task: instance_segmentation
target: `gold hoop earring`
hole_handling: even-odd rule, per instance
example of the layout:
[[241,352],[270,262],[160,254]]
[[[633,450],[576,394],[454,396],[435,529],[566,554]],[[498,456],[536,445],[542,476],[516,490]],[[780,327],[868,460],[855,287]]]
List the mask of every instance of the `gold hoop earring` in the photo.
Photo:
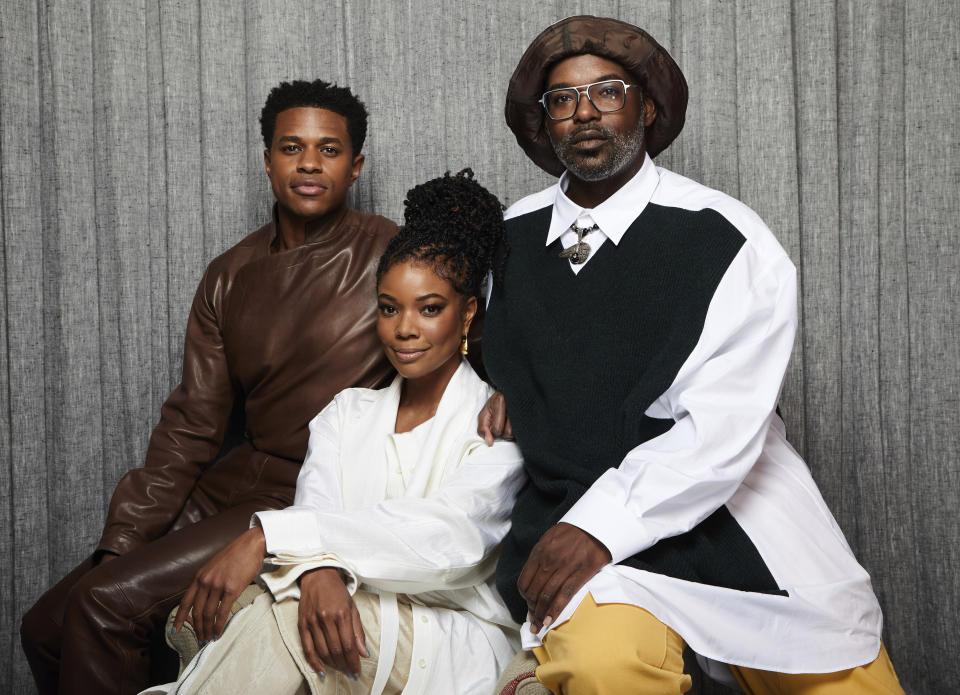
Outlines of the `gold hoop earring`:
[[466,356],[468,353],[469,348],[468,343],[468,339],[467,334],[464,334],[461,340],[459,350],[460,354]]

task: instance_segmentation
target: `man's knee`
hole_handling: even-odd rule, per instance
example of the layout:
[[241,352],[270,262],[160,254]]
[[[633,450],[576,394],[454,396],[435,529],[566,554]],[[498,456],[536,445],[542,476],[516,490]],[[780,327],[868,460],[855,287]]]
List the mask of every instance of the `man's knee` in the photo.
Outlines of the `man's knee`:
[[92,630],[99,631],[114,628],[122,624],[125,628],[132,617],[132,609],[116,579],[112,574],[104,570],[106,566],[98,566],[74,584],[67,597],[63,620],[63,628],[73,639]]
[[59,652],[60,626],[39,601],[31,607],[22,617],[20,629],[20,636],[22,647],[28,658],[37,653],[48,654]]
[[683,673],[682,660],[677,664],[672,662],[665,647],[651,644],[649,640],[614,642],[600,639],[605,648],[595,649],[596,641],[587,639],[579,643],[588,648],[579,651],[567,650],[563,659],[547,659],[536,671],[538,678],[556,692],[563,692],[569,695],[611,695],[641,692],[662,695],[678,695],[687,691],[691,686],[690,677]]
[[58,582],[39,597],[32,607],[22,616],[20,630],[21,642],[29,658],[32,654],[31,650],[37,650],[46,655],[55,655],[59,653],[63,617],[70,592],[78,580],[85,576],[93,567],[92,557],[88,557]]
[[542,664],[536,673],[540,680],[556,691],[560,688],[571,695],[602,693],[631,693],[636,692],[674,694],[686,692],[691,686],[690,677],[683,673],[683,640],[674,632],[642,608],[620,604],[597,605],[589,593],[569,621],[548,633],[543,647],[535,651]]

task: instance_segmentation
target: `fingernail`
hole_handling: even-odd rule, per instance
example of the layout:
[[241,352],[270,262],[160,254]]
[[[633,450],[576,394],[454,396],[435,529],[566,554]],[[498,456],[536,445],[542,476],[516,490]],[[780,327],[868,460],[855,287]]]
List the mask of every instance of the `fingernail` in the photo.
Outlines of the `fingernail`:
[[551,616],[547,616],[544,620],[543,625],[544,628],[548,627],[553,623],[553,619]]
[[173,636],[176,634],[176,630],[175,626],[171,626],[169,634],[172,636]]
[[359,679],[359,674],[352,674],[351,676],[353,680],[358,681]]
[[326,678],[326,674],[324,672],[320,671],[318,671],[318,674],[322,680]]

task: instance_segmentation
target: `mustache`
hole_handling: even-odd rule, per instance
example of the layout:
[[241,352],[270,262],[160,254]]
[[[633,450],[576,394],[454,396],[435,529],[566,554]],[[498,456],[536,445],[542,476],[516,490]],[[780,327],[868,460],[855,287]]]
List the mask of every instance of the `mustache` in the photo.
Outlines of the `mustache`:
[[608,139],[612,139],[615,134],[607,128],[596,124],[584,124],[567,133],[563,138],[563,142],[571,142],[572,140],[585,133],[598,134],[604,138]]

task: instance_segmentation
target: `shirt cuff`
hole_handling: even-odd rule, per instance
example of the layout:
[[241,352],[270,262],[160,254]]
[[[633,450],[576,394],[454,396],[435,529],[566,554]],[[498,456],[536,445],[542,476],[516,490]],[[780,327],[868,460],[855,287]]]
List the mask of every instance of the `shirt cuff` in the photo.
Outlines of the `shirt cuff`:
[[[323,549],[323,541],[313,530],[316,526],[312,512],[308,510],[287,508],[289,509],[256,512],[251,520],[251,526],[258,525],[263,529],[266,542],[266,550],[268,555],[315,555]],[[305,529],[311,530],[305,533]]]
[[622,500],[611,496],[603,491],[590,488],[559,521],[578,527],[591,535],[606,546],[612,557],[612,564],[616,564],[650,546],[654,540],[637,517],[624,507]]
[[358,577],[334,555],[322,555],[305,560],[298,558],[276,558],[268,560],[276,568],[260,575],[260,579],[273,595],[277,602],[289,598],[300,599],[299,578],[305,573],[315,569],[326,568],[333,568],[338,570],[350,595],[354,595],[358,587]]

